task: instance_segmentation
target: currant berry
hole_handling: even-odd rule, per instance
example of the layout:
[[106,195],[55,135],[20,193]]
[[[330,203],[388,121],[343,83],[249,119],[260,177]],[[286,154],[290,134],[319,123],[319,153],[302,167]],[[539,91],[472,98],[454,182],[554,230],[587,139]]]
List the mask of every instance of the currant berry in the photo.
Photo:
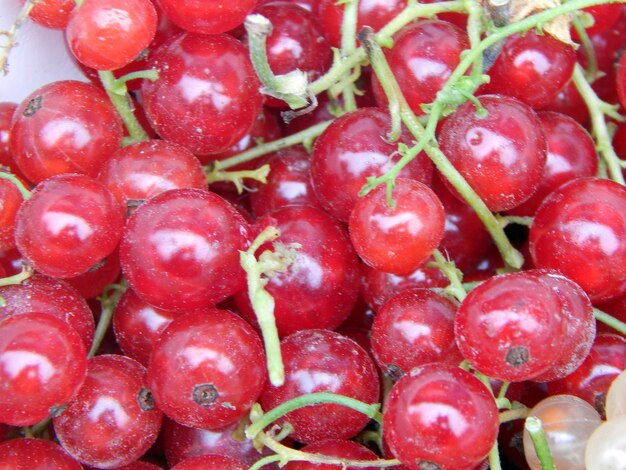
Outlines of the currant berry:
[[0,465],[3,470],[37,470],[49,468],[53,468],[56,470],[81,470],[82,466],[75,460],[60,446],[51,441],[40,439],[26,438],[28,439],[14,439],[0,443]]
[[162,413],[155,408],[151,393],[145,383],[146,369],[137,362],[127,357],[115,355],[102,355],[89,359],[88,364],[87,377],[79,392],[68,404],[64,412],[53,420],[54,429],[57,438],[67,452],[82,463],[101,468],[114,468],[131,463],[143,455],[156,440],[161,425]]
[[400,376],[416,367],[432,362],[449,362],[458,364],[462,359],[456,348],[454,333],[454,319],[457,307],[449,300],[427,289],[411,289],[405,290],[388,300],[379,311],[374,320],[371,332],[372,352],[380,368],[392,379]]
[[566,85],[570,81],[576,61],[576,54],[573,47],[555,38],[549,34],[538,34],[532,30],[522,34],[516,34],[507,38],[493,66],[489,69],[490,81],[485,87],[485,93],[509,95],[534,108],[538,109],[549,104]]
[[626,188],[614,182],[597,178],[578,178],[560,187],[547,197],[537,211],[529,234],[530,250],[534,262],[537,267],[557,270],[583,288],[593,302],[604,301],[617,297],[626,291]]
[[602,423],[591,435],[587,443],[585,451],[585,470],[602,470],[622,467],[626,457],[624,450],[626,446],[626,417],[621,416],[614,419]]
[[10,180],[2,179],[0,183],[0,251],[6,251],[15,249],[15,235],[16,217],[20,206],[24,199],[22,195],[15,185]]
[[83,0],[78,8],[74,9],[65,30],[66,39],[72,53],[80,62],[88,67],[98,70],[114,70],[126,66],[139,56],[142,52],[153,41],[157,27],[157,14],[153,3],[149,0]]
[[530,107],[515,99],[499,95],[485,95],[478,98],[488,114],[484,117],[477,113],[474,103],[468,102],[459,107],[451,116],[446,119],[441,129],[439,142],[442,150],[457,169],[492,211],[501,211],[513,208],[531,197],[539,185],[544,171],[547,153],[546,141],[537,116]]
[[234,144],[250,130],[261,110],[262,96],[259,90],[259,84],[245,48],[239,41],[226,34],[200,35],[185,33],[173,37],[155,51],[150,64],[159,71],[159,78],[153,82],[145,80],[142,86],[142,96],[146,113],[153,127],[163,139],[182,145],[195,154],[206,154],[222,152]]
[[177,317],[160,336],[152,351],[148,371],[148,383],[156,404],[168,417],[183,425],[208,429],[220,428],[236,422],[243,417],[258,398],[264,386],[266,375],[263,347],[259,336],[246,322],[236,315],[226,311],[214,309],[202,315],[191,313]]
[[[352,441],[335,439],[325,439],[305,446],[300,450],[307,453],[320,454],[325,456],[339,458],[349,460],[378,460],[376,454],[364,446]],[[337,470],[337,465],[301,461],[299,462],[290,462],[283,468],[286,470]],[[356,470],[363,467],[346,466],[344,470]]]
[[[452,24],[439,20],[427,20],[410,24],[394,35],[394,46],[385,53],[390,67],[409,106],[415,114],[420,115],[425,114],[422,105],[434,102],[437,94],[442,88],[460,61],[460,53],[470,47],[465,32]],[[387,98],[377,78],[372,77],[372,86],[378,105],[382,107],[387,105]]]
[[167,190],[185,188],[199,188],[204,190],[207,186],[206,179],[200,163],[196,157],[184,147],[162,140],[150,140],[129,145],[118,150],[111,157],[103,166],[99,172],[98,179],[106,185],[122,206],[132,209],[151,197]]
[[[384,139],[391,128],[391,121],[387,112],[380,108],[363,108],[344,115],[337,119],[316,139],[311,159],[311,171],[313,187],[322,206],[332,215],[342,221],[347,222],[351,212],[358,199],[358,194],[369,176],[382,176],[398,161],[397,143],[391,144]],[[417,180],[429,185],[431,180],[432,163],[423,152],[400,172],[400,176]],[[404,127],[398,142],[411,146],[413,138]]]
[[495,276],[480,284],[468,294],[459,307],[455,320],[455,334],[457,344],[463,356],[480,372],[490,377],[505,381],[515,381],[530,380],[548,370],[555,359],[559,357],[563,342],[562,334],[564,321],[561,301],[554,291],[543,283],[532,271]]
[[28,16],[32,21],[47,28],[56,29],[62,29],[66,28],[68,22],[71,14],[76,6],[76,2],[73,0],[40,0],[35,4],[34,4]]
[[407,275],[414,271],[427,259],[443,238],[445,215],[442,204],[432,190],[422,183],[410,179],[398,178],[393,193],[395,205],[392,209],[388,206],[385,186],[381,185],[366,196],[357,201],[350,217],[349,226],[350,237],[356,251],[367,264],[379,270],[398,275]]
[[55,279],[40,275],[35,275],[18,285],[9,285],[0,288],[0,297],[5,300],[0,308],[0,319],[16,315],[28,313],[44,313],[57,317],[73,328],[79,335],[83,341],[86,351],[90,348],[93,340],[95,327],[93,315],[88,305],[82,296],[73,288],[65,282]]
[[120,258],[122,269],[132,288],[142,299],[156,307],[171,310],[182,311],[214,305],[243,288],[245,284],[245,274],[239,263],[239,250],[245,250],[248,244],[249,228],[241,215],[229,204],[218,196],[205,190],[193,189],[175,189],[163,193],[150,199],[135,211],[128,221],[120,247]]
[[232,470],[247,470],[249,467],[242,462],[229,457],[218,455],[204,455],[202,456],[192,457],[181,462],[170,469],[172,470],[204,470],[209,469]]
[[199,2],[192,0],[158,0],[159,5],[170,19],[181,28],[193,32],[207,35],[226,32],[243,23],[244,19],[256,6],[258,0],[243,0],[235,2],[223,0],[210,0]]
[[[291,399],[304,394],[319,392],[331,392],[360,400],[367,403],[375,403],[379,395],[379,381],[377,372],[373,362],[369,355],[353,341],[337,333],[326,330],[305,330],[286,337],[280,342],[285,371],[285,384],[279,387],[268,385],[261,396],[260,402],[264,410],[269,410]],[[354,436],[367,424],[368,418],[361,413],[340,405],[330,404],[319,404],[298,409],[287,414],[280,421],[288,421],[295,429],[290,436],[303,443],[312,443],[326,438],[347,439]]]
[[395,384],[387,398],[383,414],[384,439],[395,456],[409,469],[420,470],[432,468],[443,470],[467,470],[475,468],[488,454],[496,440],[499,426],[497,409],[494,398],[485,386],[471,374],[455,366],[432,363],[414,369]]
[[44,419],[51,413],[58,412],[60,408],[76,394],[85,379],[87,363],[85,347],[77,332],[61,320],[51,315],[40,313],[31,313],[8,317],[0,322],[0,383],[4,384],[0,390],[0,418],[4,423],[16,426],[30,426]]
[[108,256],[117,246],[121,238],[124,216],[121,207],[103,184],[85,175],[65,174],[52,177],[39,184],[33,192],[31,198],[23,203],[18,213],[15,237],[17,247],[20,252],[37,271],[50,276],[62,278],[73,277],[84,273]]
[[95,177],[101,166],[121,145],[123,134],[122,122],[104,91],[91,84],[74,81],[60,81],[43,86],[27,97],[19,106],[14,114],[10,134],[9,146],[16,163],[25,176],[32,182],[37,183],[51,176],[64,173],[79,173]]
[[[288,247],[293,243],[299,244],[294,260],[284,272],[277,273],[270,278],[265,288],[275,300],[275,308],[274,313],[279,334],[285,336],[300,330],[319,328],[336,328],[345,320],[354,306],[358,295],[359,262],[344,229],[337,221],[321,210],[307,206],[290,206],[270,213],[257,221],[254,229],[260,233],[266,226],[275,226],[282,234],[273,245],[274,249]],[[252,323],[256,323],[256,316],[250,305],[247,291],[243,290],[234,296],[241,313]],[[261,246],[260,253],[266,248]]]

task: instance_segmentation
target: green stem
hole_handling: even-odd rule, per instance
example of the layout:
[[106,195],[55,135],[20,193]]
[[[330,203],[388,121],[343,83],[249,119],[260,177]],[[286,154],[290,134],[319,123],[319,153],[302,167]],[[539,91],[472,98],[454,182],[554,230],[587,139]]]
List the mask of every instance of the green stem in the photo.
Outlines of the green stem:
[[257,461],[251,466],[250,465],[249,470],[257,470],[268,464],[276,462],[278,462],[281,460],[281,456],[276,454],[274,455],[267,456]]
[[[126,289],[126,284],[111,284],[104,289],[101,299],[101,313],[88,356],[90,358],[95,356],[108,329],[116,306],[120,298]],[[108,293],[114,291],[110,294]]]
[[31,277],[33,273],[32,269],[26,266],[23,266],[21,272],[11,276],[0,278],[0,287],[12,285],[16,285],[20,284]]
[[234,184],[237,190],[238,194],[242,194],[246,188],[243,181],[245,179],[251,179],[259,182],[263,184],[267,183],[267,177],[270,171],[270,164],[265,164],[258,168],[253,170],[227,171],[213,169],[206,174],[207,183],[210,184],[217,182],[230,182]]
[[269,65],[266,47],[267,37],[271,34],[272,28],[270,21],[260,14],[252,14],[247,16],[244,24],[248,35],[248,42],[249,54],[253,67],[264,86],[260,92],[285,101],[293,109],[305,107],[308,103],[307,98],[308,94],[307,87],[308,81],[306,73],[296,69],[286,74],[280,75],[275,75]]
[[[341,56],[344,57],[350,56],[356,49],[355,40],[356,42],[356,34],[358,7],[358,0],[347,0],[344,6],[341,34]],[[345,112],[353,111],[357,108],[353,85],[351,81],[342,89],[343,105]]]
[[10,181],[17,188],[21,195],[24,200],[28,200],[32,194],[30,190],[24,185],[22,181],[13,174],[2,171],[0,171],[0,179],[4,179]]
[[499,421],[501,424],[507,422],[520,419],[526,419],[530,411],[527,407],[522,407],[518,408],[511,408],[513,409],[503,411],[499,413]]
[[462,282],[462,275],[455,265],[453,261],[447,260],[439,250],[435,249],[432,254],[433,257],[437,266],[444,275],[448,278],[450,284],[444,291],[448,293],[456,298],[459,302],[463,301],[467,294]]
[[[259,234],[247,251],[240,251],[240,262],[247,275],[248,294],[260,328],[265,346],[267,368],[271,384],[277,387],[284,384],[284,368],[280,346],[280,340],[276,326],[274,313],[275,303],[274,299],[265,289],[268,273],[268,263],[263,262],[264,257],[269,262],[274,261],[268,258],[272,252],[265,251],[257,261],[255,254],[256,250],[263,244],[276,239],[280,233],[276,227],[269,226]],[[275,271],[286,268],[279,258],[271,265]]]
[[595,51],[588,34],[579,17],[574,16],[573,21],[573,25],[577,33],[580,40],[580,43],[584,51],[587,62],[587,66],[585,75],[587,80],[591,83],[598,77],[598,65]]
[[508,216],[498,215],[497,218],[499,220],[503,227],[505,227],[512,223],[514,224],[521,225],[528,227],[531,227],[533,222],[534,218],[529,216]]
[[626,336],[626,323],[625,323],[602,311],[596,308],[593,308],[594,316],[596,320],[601,322],[610,327],[621,333],[621,334]]
[[368,404],[350,397],[328,392],[321,392],[302,395],[281,404],[261,416],[248,427],[245,432],[248,439],[253,439],[266,427],[278,419],[290,412],[307,406],[311,406],[321,404],[335,404],[342,405],[362,413],[378,422],[382,422],[382,417],[379,404]]
[[124,75],[120,77],[115,80],[115,88],[121,88],[121,86],[126,84],[129,81],[136,79],[146,79],[152,81],[156,81],[159,76],[158,70],[153,68],[153,69],[142,70],[129,73]]
[[0,31],[0,35],[5,37],[5,43],[0,48],[0,71],[6,76],[8,73],[8,58],[11,51],[17,44],[16,38],[19,30],[28,17],[37,0],[26,0],[17,17],[8,31]]
[[224,170],[252,160],[259,157],[279,150],[303,143],[308,140],[313,139],[320,135],[332,122],[332,119],[315,125],[292,135],[256,146],[246,151],[223,160],[217,161],[213,163],[213,168],[206,169],[207,173],[214,171]]
[[[377,38],[388,38],[397,32],[410,22],[421,17],[431,17],[438,14],[448,12],[463,12],[465,8],[462,1],[458,0],[452,0],[439,3],[429,4],[414,3],[410,4],[380,30],[377,35]],[[317,80],[311,83],[308,88],[310,93],[316,95],[328,89],[334,84],[342,79],[353,68],[367,59],[365,51],[363,47],[359,47],[354,53],[349,56],[334,62],[329,71]]]
[[497,438],[490,452],[488,457],[489,461],[489,466],[490,470],[502,470],[498,447],[498,443]]
[[[406,102],[404,95],[399,95],[402,121],[408,129],[418,141],[417,145],[410,149],[391,170],[381,177],[372,179],[367,186],[372,187],[378,184],[384,183],[391,187],[401,168],[409,162],[418,153],[414,149],[422,144],[424,145],[424,150],[442,174],[460,194],[467,203],[472,207],[491,235],[506,263],[517,269],[521,267],[524,261],[522,255],[512,246],[499,222],[486,205],[438,147],[430,143],[434,138],[434,133],[438,120],[438,108],[434,107],[428,125],[425,130]],[[398,84],[383,54],[376,51],[381,48],[375,42],[368,46],[368,51],[374,52],[370,56],[374,70],[381,83],[387,82]]]
[[496,398],[499,399],[505,398],[507,392],[510,385],[510,382],[506,381],[504,381],[501,386],[498,394]]
[[542,470],[556,470],[546,436],[543,430],[542,424],[540,419],[533,416],[531,416],[526,419],[525,428],[529,434],[533,443],[536,454],[540,462]]
[[121,117],[125,125],[130,138],[127,143],[134,143],[150,139],[139,123],[133,112],[133,108],[131,99],[127,93],[119,94],[114,91],[116,86],[116,80],[112,72],[108,71],[99,71],[98,74],[102,84],[109,98]]
[[593,132],[596,139],[597,148],[605,163],[611,179],[614,181],[624,185],[625,181],[621,169],[620,159],[616,154],[611,144],[611,139],[605,117],[605,107],[608,105],[600,99],[585,78],[583,68],[578,64],[576,64],[573,75],[573,80],[581,96],[585,102],[591,117]]
[[[484,32],[483,25],[483,20],[484,16],[483,7],[475,0],[463,0],[463,3],[468,14],[467,27],[467,32],[470,45],[472,49],[478,44],[480,43],[482,34]],[[483,71],[483,54],[480,54],[475,58],[471,74],[473,81],[480,81]]]

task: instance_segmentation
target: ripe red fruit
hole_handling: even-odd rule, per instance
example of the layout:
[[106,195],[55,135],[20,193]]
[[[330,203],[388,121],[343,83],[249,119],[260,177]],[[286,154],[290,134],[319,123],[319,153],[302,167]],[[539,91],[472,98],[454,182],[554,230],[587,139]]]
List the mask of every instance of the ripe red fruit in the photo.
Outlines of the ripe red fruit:
[[50,468],[54,468],[54,470],[80,470],[83,468],[78,461],[75,460],[60,446],[51,441],[41,439],[23,438],[9,440],[0,444],[0,462],[2,470],[28,470]]
[[596,178],[578,178],[560,187],[547,197],[537,211],[529,234],[530,250],[534,262],[537,267],[557,270],[581,286],[594,302],[608,300],[617,297],[626,291],[626,188],[612,181]]
[[77,276],[84,273],[108,256],[117,246],[121,238],[124,221],[124,215],[121,207],[107,188],[100,182],[87,176],[74,174],[64,174],[49,178],[38,185],[30,198],[22,204],[18,213],[15,237],[17,247],[20,252],[37,271],[53,277],[66,278]]
[[131,463],[143,455],[157,438],[161,426],[162,412],[155,408],[151,393],[146,387],[145,381],[146,369],[137,362],[124,356],[114,355],[102,355],[89,359],[86,379],[78,394],[69,402],[64,412],[53,420],[55,434],[67,452],[83,463],[100,468],[115,468]]
[[266,370],[263,348],[260,338],[250,325],[235,314],[222,310],[214,309],[203,314],[189,313],[176,318],[160,336],[152,352],[148,369],[148,384],[157,407],[173,420],[187,426],[214,429],[230,425],[243,417],[260,395],[266,379]]
[[528,199],[536,190],[542,178],[546,161],[547,149],[546,141],[538,118],[531,108],[516,99],[500,95],[485,95],[478,98],[488,114],[482,117],[478,114],[474,104],[469,101],[462,105],[443,123],[440,134],[441,149],[457,169],[492,211],[501,211],[513,208]]
[[0,421],[15,426],[29,426],[37,423],[56,411],[76,394],[85,379],[87,363],[85,347],[79,335],[71,327],[61,320],[51,315],[37,313],[10,316],[0,322],[0,384]]
[[389,207],[386,198],[386,189],[384,185],[378,187],[366,196],[357,201],[350,217],[349,227],[350,237],[356,251],[366,263],[378,270],[398,275],[407,275],[414,271],[428,258],[433,250],[437,247],[443,236],[445,215],[442,204],[432,190],[422,183],[404,178],[397,178],[393,196],[396,204],[394,208]]
[[121,144],[123,135],[121,120],[104,91],[92,84],[69,80],[50,83],[31,93],[18,107],[13,117],[9,143],[10,150],[16,163],[25,176],[32,182],[37,183],[50,176],[65,173],[80,173],[95,177],[101,166]]
[[182,145],[197,154],[217,153],[228,149],[247,133],[254,123],[261,110],[262,100],[258,82],[246,50],[240,42],[227,34],[202,35],[184,33],[174,36],[155,51],[150,64],[159,71],[159,78],[153,82],[145,80],[142,86],[144,108],[152,126],[163,139]]
[[409,469],[418,470],[429,468],[437,468],[441,470],[467,470],[475,468],[489,453],[497,437],[499,424],[498,413],[494,398],[485,386],[471,374],[455,366],[432,363],[414,369],[395,384],[387,398],[383,414],[384,439],[395,456]]
[[245,250],[249,241],[249,227],[237,210],[217,195],[206,190],[194,189],[174,189],[153,197],[136,210],[128,220],[120,247],[120,258],[122,270],[134,291],[145,301],[159,308],[180,311],[187,311],[197,308],[212,306],[243,288],[245,284],[245,274],[239,263],[239,250]]
[[79,8],[75,8],[70,18],[65,31],[68,45],[73,54],[80,62],[88,67],[98,70],[113,70],[126,66],[140,55],[143,50],[150,44],[155,35],[157,27],[157,14],[153,4],[150,0],[83,0]]
[[[305,330],[286,337],[280,342],[285,369],[285,384],[279,387],[268,385],[261,396],[260,402],[264,410],[269,410],[291,399],[308,393],[323,392],[330,392],[347,396],[369,403],[376,403],[379,395],[379,382],[377,370],[370,356],[352,340],[332,331],[324,330]],[[327,438],[348,439],[357,434],[368,422],[367,416],[349,408],[333,404],[322,404],[304,407],[289,413],[280,421],[288,421],[294,428],[294,432],[289,436],[300,442],[311,443]]]
[[252,11],[259,0],[241,0],[237,1],[225,0],[204,0],[199,2],[195,0],[157,0],[160,6],[168,17],[176,24],[182,28],[195,33],[208,34],[224,33],[243,23],[246,15]]

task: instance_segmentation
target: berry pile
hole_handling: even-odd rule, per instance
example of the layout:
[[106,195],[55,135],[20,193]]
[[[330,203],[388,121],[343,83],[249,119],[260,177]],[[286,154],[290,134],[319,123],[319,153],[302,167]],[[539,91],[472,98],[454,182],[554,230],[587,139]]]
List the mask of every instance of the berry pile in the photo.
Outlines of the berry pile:
[[0,470],[66,469],[187,470],[386,468],[420,470],[624,468],[626,441],[626,118],[626,0],[510,1],[480,0],[236,0],[22,0],[22,12],[0,48],[0,72],[10,73],[9,54],[19,41],[19,26],[25,21],[64,31],[68,49],[86,79],[57,81],[36,89],[20,103],[0,102]]

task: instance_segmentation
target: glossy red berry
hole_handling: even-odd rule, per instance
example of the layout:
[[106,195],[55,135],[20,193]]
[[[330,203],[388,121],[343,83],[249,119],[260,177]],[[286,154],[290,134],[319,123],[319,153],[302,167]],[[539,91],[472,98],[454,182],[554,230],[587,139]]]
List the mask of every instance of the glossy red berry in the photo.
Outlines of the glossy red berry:
[[478,113],[473,103],[467,102],[457,109],[442,125],[439,142],[442,150],[457,169],[492,211],[500,211],[510,209],[524,202],[536,191],[543,175],[547,152],[546,141],[538,118],[531,108],[516,99],[500,95],[485,95],[478,98],[488,114],[484,117]]
[[128,221],[120,247],[120,258],[122,269],[134,291],[147,302],[159,308],[182,311],[214,305],[243,288],[245,284],[245,274],[239,263],[239,250],[245,250],[248,244],[249,228],[241,215],[231,205],[215,194],[205,190],[193,189],[177,189],[165,192],[150,199],[137,209]]
[[310,177],[310,156],[303,150],[292,148],[278,152],[266,161],[271,170],[266,183],[258,185],[257,189],[250,194],[250,201],[253,212],[258,218],[276,209],[291,205],[305,205],[320,207],[320,203],[314,193]]
[[[362,445],[352,441],[336,439],[324,439],[305,446],[300,451],[310,453],[349,460],[377,460],[378,458],[376,454]],[[300,461],[302,462],[290,462],[283,468],[286,470],[337,470],[337,465]],[[355,470],[362,467],[347,466],[344,470]]]
[[59,318],[75,330],[83,341],[86,351],[90,348],[93,340],[95,327],[93,315],[88,305],[82,296],[73,288],[65,282],[55,279],[40,275],[35,275],[20,284],[14,285],[8,285],[0,288],[0,296],[4,301],[0,309],[0,319],[11,316],[29,313],[45,313]]
[[554,190],[566,182],[579,177],[588,177],[597,175],[598,163],[598,156],[596,152],[594,141],[586,130],[572,118],[556,112],[539,112],[538,116],[547,141],[547,157],[543,177],[535,193],[526,201],[512,210],[512,214],[529,216],[533,215],[543,200]]
[[76,2],[73,0],[39,0],[33,7],[28,16],[33,21],[38,24],[47,28],[56,29],[64,29],[67,25],[71,14],[76,6]]
[[499,422],[494,398],[485,386],[471,374],[455,366],[432,363],[414,369],[395,384],[386,401],[383,416],[384,438],[393,453],[408,469],[421,470],[428,468],[437,468],[441,470],[467,470],[475,468],[488,454],[497,438]]
[[85,347],[78,333],[61,320],[43,312],[11,316],[0,321],[0,381],[3,385],[0,389],[0,421],[16,426],[30,426],[42,420],[52,413],[56,412],[77,393],[85,378],[87,362]]
[[235,2],[227,0],[205,0],[200,2],[193,0],[157,0],[160,6],[168,17],[181,28],[192,32],[204,34],[212,34],[223,33],[230,30],[243,23],[245,18],[256,6],[258,0],[243,0]]
[[206,178],[199,161],[192,153],[183,147],[163,140],[150,140],[129,145],[118,150],[111,157],[103,166],[100,171],[98,177],[110,190],[122,206],[132,209],[139,205],[145,200],[167,190],[185,188],[207,188]]
[[[276,303],[274,313],[279,334],[285,336],[297,331],[316,328],[336,328],[347,318],[357,299],[358,291],[359,262],[344,228],[330,216],[319,209],[307,206],[290,206],[270,213],[258,220],[255,229],[259,232],[267,226],[275,226],[282,233],[275,243],[267,248],[288,247],[294,242],[300,246],[295,253],[295,259],[284,272],[277,273],[270,278],[265,288],[273,297]],[[245,318],[256,324],[256,317],[249,302],[247,291],[243,290],[234,297]],[[260,253],[266,248],[262,247]]]
[[[357,22],[356,30],[359,31],[363,26],[367,25],[377,31],[390,21],[407,6],[407,0],[385,0],[372,2],[368,1],[362,1],[358,3]],[[339,47],[341,43],[341,28],[343,16],[344,6],[333,0],[318,0],[317,10],[320,22],[332,46]]]
[[21,173],[14,160],[9,147],[9,139],[12,119],[15,111],[19,105],[9,102],[0,102],[0,164],[6,167],[14,174],[21,178],[26,179]]
[[65,173],[80,173],[95,177],[101,166],[121,144],[123,135],[121,120],[104,91],[91,84],[74,81],[60,81],[51,83],[40,88],[27,97],[18,107],[13,117],[9,143],[11,152],[19,168],[30,181],[37,183],[50,176]]
[[[264,410],[269,410],[291,399],[307,393],[322,392],[330,392],[348,396],[369,403],[376,403],[379,393],[379,381],[377,372],[372,360],[366,352],[352,340],[337,333],[326,330],[306,330],[295,333],[281,341],[281,348],[285,369],[285,384],[279,387],[268,385],[261,396],[260,402]],[[321,404],[302,408],[286,414],[284,419],[294,427],[294,431],[290,436],[299,442],[312,443],[327,438],[348,439],[358,433],[367,423],[368,417],[354,410],[334,404]]]
[[99,263],[81,275],[65,279],[65,281],[73,287],[86,299],[90,299],[100,296],[105,288],[110,284],[115,283],[119,276],[120,272],[119,251],[116,249],[109,255]]
[[[398,143],[387,143],[386,138],[391,129],[391,121],[387,111],[380,108],[363,108],[344,115],[337,119],[316,139],[311,159],[311,174],[313,187],[322,206],[332,215],[342,221],[347,222],[351,212],[358,199],[358,193],[366,183],[369,176],[380,176],[385,173],[398,161],[397,146],[399,142],[411,146],[413,138],[404,127]],[[423,152],[401,171],[400,176],[417,180],[426,184],[430,183],[432,172],[432,163]]]
[[192,457],[181,462],[170,469],[173,470],[204,470],[209,469],[232,470],[247,470],[249,467],[239,460],[229,457],[218,455],[204,455],[202,456]]
[[154,405],[151,393],[145,383],[146,369],[135,361],[127,357],[115,355],[103,355],[89,359],[86,379],[78,394],[68,403],[67,407],[53,422],[56,436],[67,452],[83,463],[101,468],[114,468],[131,463],[141,457],[156,440],[161,424],[162,414]]
[[456,348],[454,329],[454,320],[456,313],[456,306],[449,300],[427,289],[410,289],[405,290],[386,301],[375,317],[371,332],[372,351],[379,366],[388,376],[395,378],[409,372],[414,368],[432,362],[460,363],[462,359]]
[[165,419],[162,427],[163,445],[167,462],[172,467],[186,459],[197,456],[211,454],[234,458],[252,466],[262,455],[255,449],[252,441],[246,439],[240,440],[237,432],[239,423],[234,423],[226,427],[210,430],[189,427],[181,425],[169,419]]
[[598,334],[595,340],[589,354],[581,365],[572,373],[566,377],[549,383],[548,390],[551,395],[560,394],[571,394],[583,399],[595,408],[603,417],[605,413],[605,404],[606,394],[611,384],[615,379],[626,367],[626,339],[614,334]]
[[145,111],[153,127],[162,138],[181,145],[198,154],[218,153],[227,149],[245,135],[253,125],[261,110],[262,100],[258,82],[244,46],[237,40],[227,34],[203,35],[184,33],[174,37],[156,50],[151,63],[159,72],[159,78],[153,82],[145,80],[142,89]]
[[50,276],[64,278],[72,277],[82,274],[100,262],[114,250],[120,241],[124,219],[121,207],[102,183],[87,176],[72,174],[65,174],[49,178],[37,186],[30,199],[23,203],[18,214],[15,239],[18,250],[37,271]]
[[115,70],[127,65],[139,56],[154,38],[157,26],[157,14],[153,3],[149,0],[85,0],[73,12],[70,18],[65,31],[67,43],[74,56],[85,66],[98,70]]
[[423,265],[410,274],[403,276],[399,276],[392,274],[383,272],[366,265],[367,264],[361,264],[361,294],[369,306],[377,312],[385,302],[395,295],[404,290],[415,288],[444,288],[450,283],[438,268]]
[[[394,37],[394,48],[386,50],[385,54],[401,90],[413,112],[418,115],[425,114],[421,106],[434,101],[437,94],[442,88],[460,61],[460,53],[469,47],[465,32],[450,23],[438,20],[427,20],[410,24],[398,32]],[[386,106],[387,99],[378,79],[372,78],[372,85],[378,106]]]
[[510,95],[532,107],[538,109],[549,104],[571,79],[576,57],[574,48],[549,34],[539,34],[531,30],[522,35],[516,34],[507,38],[495,62],[489,70],[490,82],[484,87],[487,93]]
[[172,419],[183,425],[208,429],[220,428],[236,422],[243,417],[258,398],[264,386],[266,375],[265,357],[260,337],[246,322],[236,315],[227,311],[215,310],[200,315],[192,313],[183,315],[175,319],[160,336],[152,352],[148,369],[148,385],[153,394],[156,406]]
[[16,218],[19,208],[23,201],[23,197],[15,185],[10,180],[2,179],[0,183],[0,251],[7,251],[15,248],[15,234]]
[[617,297],[626,291],[626,189],[617,183],[599,178],[579,178],[560,187],[547,197],[537,211],[530,232],[530,250],[536,267],[557,270],[581,286],[594,302],[607,300]]
[[350,217],[349,227],[350,237],[356,251],[367,264],[379,270],[398,275],[407,275],[414,271],[428,258],[433,250],[437,247],[443,236],[445,215],[442,204],[432,190],[425,185],[416,181],[398,177],[393,194],[396,206],[390,209],[386,197],[386,189],[383,184],[357,202]]
[[83,468],[78,461],[74,459],[60,446],[51,441],[40,439],[29,438],[25,439],[11,439],[0,444],[0,467],[3,470],[41,470],[45,469],[64,470],[80,470]]
[[531,271],[492,277],[480,284],[468,294],[459,307],[455,320],[455,334],[457,344],[463,356],[480,372],[490,377],[505,381],[516,381],[529,380],[547,371],[559,356],[564,341],[563,334],[565,322],[561,300],[551,288],[543,283]]
[[[263,4],[255,9],[254,13],[260,14],[269,20],[272,25],[272,32],[267,38],[267,52],[268,64],[274,74],[285,74],[297,69],[306,73],[311,82],[320,77],[330,65],[332,57],[330,45],[324,34],[322,28],[313,14],[297,4],[280,1]],[[287,108],[286,102],[269,97],[266,106]]]

